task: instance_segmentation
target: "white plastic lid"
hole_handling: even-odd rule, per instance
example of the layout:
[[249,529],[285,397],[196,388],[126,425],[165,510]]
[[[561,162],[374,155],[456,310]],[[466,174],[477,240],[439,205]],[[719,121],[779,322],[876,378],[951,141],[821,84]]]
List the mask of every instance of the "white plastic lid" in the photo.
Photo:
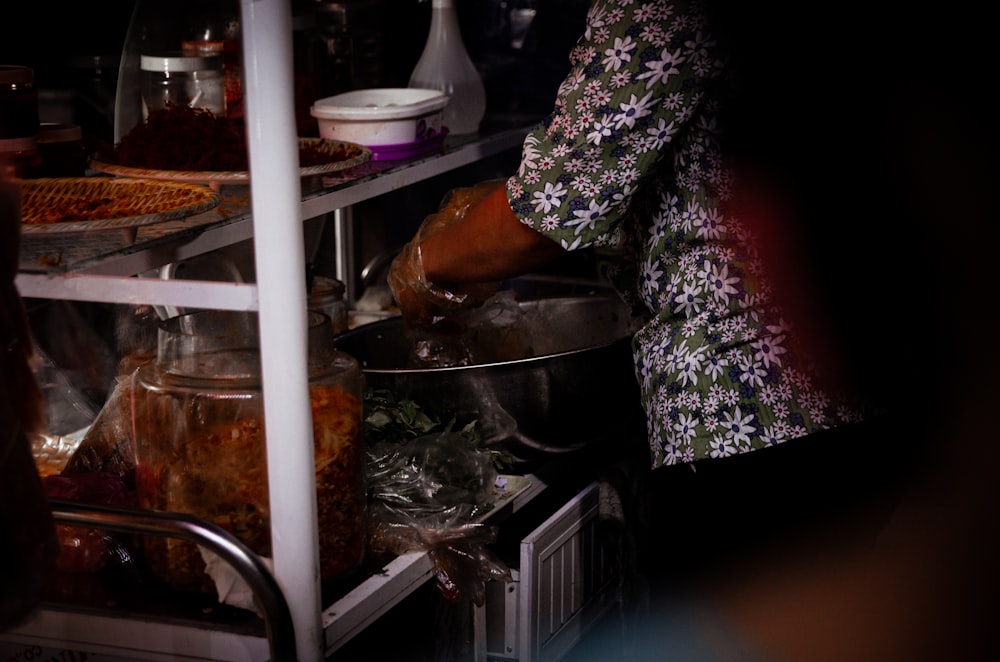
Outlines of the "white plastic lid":
[[37,138],[38,142],[42,144],[77,141],[82,140],[82,129],[79,125],[64,123],[40,123]]
[[415,88],[371,88],[351,91],[316,101],[311,108],[311,115],[319,119],[348,120],[382,120],[403,119],[427,114],[444,108],[449,100],[448,95],[438,90]]
[[211,70],[220,70],[222,62],[220,56],[186,56],[179,52],[177,53],[143,54],[140,58],[140,66],[143,71],[161,72],[165,73],[188,72]]
[[0,65],[0,84],[7,85],[19,85],[27,83],[34,84],[34,71],[32,67],[17,65]]

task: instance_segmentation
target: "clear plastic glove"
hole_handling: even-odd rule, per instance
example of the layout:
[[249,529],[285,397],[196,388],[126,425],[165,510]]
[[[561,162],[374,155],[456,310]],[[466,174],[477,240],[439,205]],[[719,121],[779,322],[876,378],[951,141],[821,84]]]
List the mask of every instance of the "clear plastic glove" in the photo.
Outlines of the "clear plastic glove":
[[447,333],[448,326],[461,311],[478,305],[496,291],[495,284],[474,284],[449,291],[429,281],[424,270],[421,247],[423,241],[464,218],[467,212],[503,184],[503,180],[489,180],[470,187],[455,189],[447,194],[437,212],[425,218],[415,236],[402,250],[392,263],[388,277],[388,282],[405,321],[411,329],[429,329],[433,327]]

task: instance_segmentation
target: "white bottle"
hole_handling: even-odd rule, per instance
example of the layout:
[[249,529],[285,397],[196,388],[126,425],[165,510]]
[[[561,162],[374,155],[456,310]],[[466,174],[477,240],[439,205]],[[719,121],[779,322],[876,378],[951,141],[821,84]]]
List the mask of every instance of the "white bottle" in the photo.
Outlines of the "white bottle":
[[453,0],[432,0],[432,14],[429,35],[424,49],[410,77],[409,87],[441,90],[448,94],[450,99],[443,112],[443,125],[447,127],[450,135],[477,133],[486,108],[486,96],[481,77],[464,46]]

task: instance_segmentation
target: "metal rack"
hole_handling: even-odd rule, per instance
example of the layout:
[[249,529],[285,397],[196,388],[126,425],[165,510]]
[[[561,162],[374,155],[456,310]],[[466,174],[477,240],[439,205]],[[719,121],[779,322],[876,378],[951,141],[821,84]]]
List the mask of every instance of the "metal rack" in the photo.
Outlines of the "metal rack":
[[[306,367],[305,266],[301,226],[306,219],[346,209],[351,205],[519,146],[526,130],[511,129],[446,144],[444,152],[405,163],[358,169],[352,176],[326,179],[320,187],[305,185],[298,175],[297,138],[294,131],[290,9],[286,0],[241,0],[247,123],[251,178],[248,206],[224,218],[215,212],[138,234],[134,244],[123,245],[116,237],[96,238],[59,250],[59,261],[41,259],[34,253],[52,250],[53,239],[25,242],[17,286],[23,297],[259,311],[266,437],[284,441],[267,447],[275,580],[288,601],[298,660],[318,660],[430,576],[432,568],[425,554],[415,553],[396,558],[382,579],[348,596],[350,617],[341,607],[322,608],[320,593],[312,427]],[[56,643],[90,651],[158,659],[181,657],[222,659],[268,659],[268,639],[45,608],[34,622],[5,634],[4,640]],[[251,238],[267,250],[255,250],[256,284],[164,280],[135,277],[161,266]],[[350,214],[334,215],[340,233],[349,230]],[[348,246],[338,245],[342,265]]]

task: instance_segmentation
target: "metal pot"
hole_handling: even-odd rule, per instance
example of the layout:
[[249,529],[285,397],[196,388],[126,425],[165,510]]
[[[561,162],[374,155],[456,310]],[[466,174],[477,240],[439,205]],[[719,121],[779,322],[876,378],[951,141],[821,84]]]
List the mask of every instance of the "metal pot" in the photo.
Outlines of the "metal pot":
[[454,413],[460,425],[475,420],[485,446],[502,446],[518,460],[570,452],[626,434],[642,418],[630,346],[635,324],[623,302],[615,296],[573,296],[516,303],[522,314],[512,338],[511,329],[492,327],[478,331],[475,345],[498,358],[469,365],[438,368],[412,368],[413,339],[399,317],[362,326],[336,337],[337,348],[355,357],[360,363],[369,387],[389,389],[397,398],[406,398],[434,411]]

